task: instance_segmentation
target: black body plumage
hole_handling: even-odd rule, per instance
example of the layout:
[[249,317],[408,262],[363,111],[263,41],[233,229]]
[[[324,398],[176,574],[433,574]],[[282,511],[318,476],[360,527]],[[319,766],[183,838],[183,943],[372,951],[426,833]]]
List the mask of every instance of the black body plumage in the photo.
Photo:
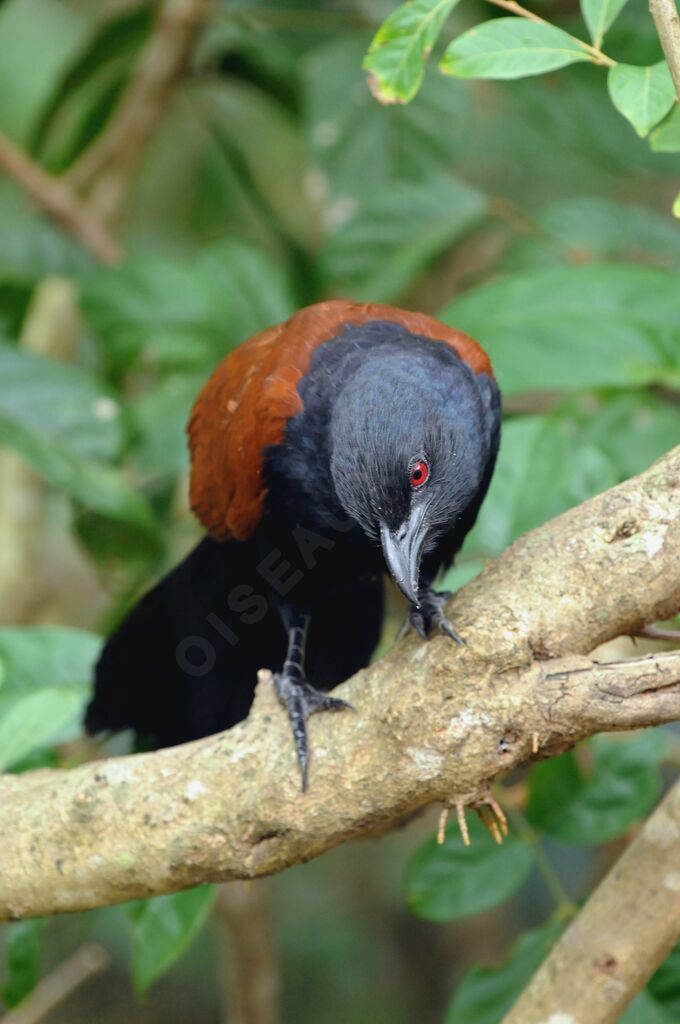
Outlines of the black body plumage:
[[[95,694],[86,716],[89,731],[132,728],[156,745],[170,745],[227,728],[248,715],[259,667],[278,671],[286,658],[286,626],[310,617],[305,673],[315,688],[326,692],[367,663],[378,640],[382,621],[385,560],[380,543],[380,529],[396,532],[411,513],[418,515],[423,537],[419,586],[427,592],[439,569],[451,562],[474,522],[491,477],[499,444],[500,396],[492,376],[473,372],[448,345],[413,335],[396,323],[375,321],[366,325],[345,327],[337,338],[318,347],[298,387],[303,410],[288,421],[284,441],[264,452],[264,481],[267,491],[262,522],[246,542],[204,539],[187,559],[151,590],[107,643],[98,664]],[[409,483],[409,466],[422,457],[430,468],[430,481],[416,492]]]

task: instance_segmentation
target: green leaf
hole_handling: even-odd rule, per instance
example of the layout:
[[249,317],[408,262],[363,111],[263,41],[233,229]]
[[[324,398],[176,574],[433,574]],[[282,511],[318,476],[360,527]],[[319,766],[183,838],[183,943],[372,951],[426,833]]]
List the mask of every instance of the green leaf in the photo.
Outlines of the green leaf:
[[680,416],[677,408],[671,402],[665,401],[654,395],[637,393],[620,395],[603,401],[599,408],[584,408],[581,413],[580,436],[584,441],[596,445],[616,466],[619,478],[623,480],[641,472],[666,453],[680,432]]
[[588,439],[579,437],[571,421],[556,414],[555,417],[528,416],[508,421],[504,424],[497,467],[486,499],[465,548],[466,555],[477,554],[486,557],[500,553],[519,535],[535,527],[606,488],[620,482],[621,476],[614,464],[599,447]]
[[6,416],[0,415],[0,447],[6,446],[30,463],[41,477],[85,508],[120,522],[134,531],[140,531],[157,551],[160,544],[159,525],[147,502],[131,488],[120,471],[80,456],[72,451]]
[[2,43],[0,50],[0,128],[10,134],[23,145],[29,143],[36,122],[63,74],[80,47],[86,39],[93,20],[94,10],[48,0],[6,0],[0,6],[0,36]]
[[516,237],[503,256],[502,267],[515,273],[520,270],[541,268],[558,262],[576,264],[610,261],[632,262],[680,270],[680,232],[672,219],[645,206],[592,197],[576,197],[552,203],[531,216],[532,230]]
[[312,162],[321,174],[315,178],[318,187],[323,224],[332,232],[337,217],[383,185],[390,189],[395,180],[422,181],[424,188],[432,174],[447,173],[465,151],[467,140],[464,127],[473,115],[470,92],[466,84],[452,91],[448,81],[431,67],[427,69],[422,86],[415,100],[406,105],[393,106],[387,111],[374,101],[364,82],[360,65],[365,49],[365,36],[353,35],[337,37],[313,48],[301,63],[304,109]]
[[678,1017],[667,1013],[665,1009],[653,996],[649,991],[645,989],[637,995],[620,1018],[619,1024],[673,1024],[677,1024]]
[[66,276],[77,276],[91,268],[93,261],[79,243],[42,217],[24,208],[14,209],[8,204],[3,204],[0,222],[0,281],[17,285],[32,286],[48,274],[58,274]]
[[40,918],[12,923],[6,930],[6,947],[5,951],[6,971],[6,979],[0,991],[0,995],[5,1005],[9,1008],[16,1007],[34,988],[40,979],[40,953],[42,933],[46,921]]
[[130,913],[133,925],[133,954],[132,971],[135,990],[141,995],[165,974],[190,946],[208,917],[216,895],[216,887],[209,885],[200,887],[139,902],[131,906]]
[[680,105],[675,104],[672,108],[670,113],[659,126],[654,129],[650,136],[649,140],[651,149],[656,152],[673,153],[680,152]]
[[581,10],[592,40],[595,47],[599,48],[606,32],[626,4],[628,0],[581,0]]
[[154,257],[132,259],[116,268],[99,268],[83,281],[82,306],[110,358],[123,369],[138,360],[165,368],[209,368],[232,347],[258,331],[291,314],[294,303],[285,275],[269,256],[246,244],[234,241],[221,241],[205,248],[196,260],[183,261]]
[[320,259],[328,290],[344,292],[359,300],[390,301],[398,297],[417,273],[421,272],[436,255],[466,234],[485,212],[485,199],[479,191],[449,175],[440,174],[417,182],[394,182],[366,195],[363,202],[354,206],[345,220],[327,239],[320,252]]
[[423,80],[425,62],[436,42],[446,19],[458,0],[411,0],[394,10],[382,25],[373,39],[363,64],[364,69],[368,71],[371,90],[377,99],[384,103],[407,103],[415,96]]
[[445,1024],[498,1024],[517,999],[545,958],[564,927],[563,922],[552,922],[540,928],[527,932],[515,943],[507,960],[498,967],[484,967],[476,966],[467,971],[457,988],[445,1020]]
[[620,835],[650,810],[662,790],[658,766],[664,755],[665,743],[663,735],[653,730],[621,740],[603,736],[595,737],[588,746],[593,756],[592,768],[585,773],[579,767],[574,755],[569,753],[535,766],[530,775],[530,793],[527,813],[530,821],[538,829],[557,839],[578,844],[592,844],[606,842]]
[[79,735],[81,713],[89,694],[94,667],[101,645],[100,638],[81,630],[43,627],[0,627],[0,771],[5,770],[41,747]]
[[[192,108],[203,114],[207,126],[218,145],[225,150],[228,158],[235,158],[241,171],[247,175],[247,188],[257,188],[260,203],[266,205],[267,213],[295,244],[308,248],[314,244],[316,233],[314,210],[306,192],[307,158],[299,122],[291,115],[288,107],[263,90],[235,77],[198,85],[191,89]],[[276,153],[276,161],[271,160],[271,153]],[[276,265],[278,278],[281,269]]]
[[677,1021],[680,1017],[680,942],[673,949],[667,959],[658,969],[649,982],[648,988],[656,1003],[662,1007],[668,1014],[670,1019]]
[[440,313],[441,319],[478,339],[489,352],[502,390],[507,394],[537,390],[574,390],[582,388],[621,387],[656,382],[676,383],[680,369],[680,296],[675,275],[658,269],[629,266],[593,266],[585,267],[561,267],[519,274],[483,285],[455,300]]
[[527,21],[521,18],[511,17],[490,20],[479,25],[460,36],[449,45],[440,66],[442,73],[462,78],[514,79],[558,69],[575,62],[592,60],[587,52],[574,38],[555,26]]
[[520,887],[528,876],[533,862],[529,847],[512,834],[501,845],[497,845],[479,821],[471,818],[469,824],[471,846],[464,845],[457,826],[447,828],[444,844],[439,845],[434,837],[424,843],[411,858],[407,867],[405,886],[406,901],[413,913],[430,921],[450,921],[486,910],[510,898]]
[[86,370],[7,345],[0,344],[0,417],[42,436],[80,456],[106,460],[116,458],[122,447],[124,436],[121,406],[108,386]]
[[132,453],[133,466],[142,474],[155,477],[161,474],[177,474],[188,467],[188,453],[186,426],[191,408],[205,380],[205,373],[193,374],[171,374],[135,402],[130,409],[132,419],[138,438]]
[[645,137],[667,114],[675,102],[675,90],[667,63],[663,61],[648,67],[640,67],[620,63],[609,69],[607,80],[610,98],[618,111],[630,122],[641,137]]

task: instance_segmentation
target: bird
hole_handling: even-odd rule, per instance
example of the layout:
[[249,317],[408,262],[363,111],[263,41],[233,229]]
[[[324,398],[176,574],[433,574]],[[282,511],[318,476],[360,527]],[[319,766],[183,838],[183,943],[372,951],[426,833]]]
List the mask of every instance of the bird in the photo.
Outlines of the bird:
[[289,718],[303,791],[309,786],[308,719],[318,711],[345,711],[350,705],[329,691],[368,663],[380,637],[384,612],[384,577],[390,576],[409,604],[406,625],[425,638],[436,631],[464,644],[445,612],[446,594],[434,589],[439,570],[450,565],[474,523],[492,477],[500,440],[501,398],[488,355],[475,340],[429,316],[384,304],[332,299],[311,305],[249,339],[224,357],[198,395],[188,425],[191,506],[206,534],[191,553],[141,599],[103,647],[84,724],[90,734],[131,729],[150,747],[170,746],[228,729],[249,715],[259,668],[271,668],[276,693]]

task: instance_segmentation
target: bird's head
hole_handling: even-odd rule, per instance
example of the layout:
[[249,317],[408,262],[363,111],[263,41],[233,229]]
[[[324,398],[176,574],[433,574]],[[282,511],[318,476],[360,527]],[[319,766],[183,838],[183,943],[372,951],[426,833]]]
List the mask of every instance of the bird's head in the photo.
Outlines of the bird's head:
[[441,374],[441,365],[401,356],[368,361],[344,387],[336,400],[331,425],[331,472],[340,504],[370,538],[380,541],[389,573],[408,600],[418,606],[419,573],[423,556],[435,547],[441,535],[454,527],[456,520],[474,497],[483,472],[485,443],[477,392],[470,372],[463,366],[458,373]]

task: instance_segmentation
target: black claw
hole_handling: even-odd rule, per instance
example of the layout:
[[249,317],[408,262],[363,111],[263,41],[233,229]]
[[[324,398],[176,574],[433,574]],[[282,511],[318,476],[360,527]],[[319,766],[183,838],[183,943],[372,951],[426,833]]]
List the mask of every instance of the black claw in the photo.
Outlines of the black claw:
[[352,705],[342,699],[333,697],[317,690],[302,678],[281,673],[274,676],[275,689],[280,702],[286,709],[292,728],[297,758],[301,774],[302,792],[306,792],[308,784],[309,750],[307,727],[307,721],[311,715],[319,711],[340,711],[348,708],[354,710]]
[[435,626],[459,645],[465,645],[465,641],[456,631],[443,612],[443,607],[450,596],[451,592],[436,592],[428,589],[420,594],[420,608],[411,607],[407,622],[425,640]]
[[442,616],[442,618],[436,622],[442,632],[449,636],[455,643],[461,646],[465,646],[466,642],[455,630],[446,618]]

